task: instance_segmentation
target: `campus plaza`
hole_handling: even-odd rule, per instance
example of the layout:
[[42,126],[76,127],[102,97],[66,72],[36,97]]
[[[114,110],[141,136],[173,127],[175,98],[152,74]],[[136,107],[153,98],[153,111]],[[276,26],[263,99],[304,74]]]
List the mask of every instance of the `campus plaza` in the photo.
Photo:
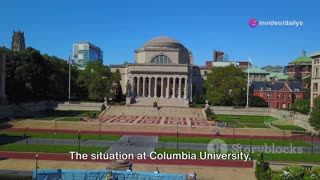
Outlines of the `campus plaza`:
[[154,151],[150,152],[148,156],[146,152],[140,153],[136,155],[132,153],[123,153],[119,152],[111,153],[104,153],[100,152],[89,154],[82,154],[74,151],[70,151],[69,153],[71,157],[71,160],[88,160],[86,159],[95,160],[132,160],[136,159],[141,160],[149,158],[152,160],[198,160],[196,159],[205,160],[242,160],[245,162],[250,161],[251,159],[248,154],[243,152],[227,153],[205,152],[207,151],[201,152],[200,150],[199,154],[189,152],[169,153],[164,152],[162,153],[158,153]]

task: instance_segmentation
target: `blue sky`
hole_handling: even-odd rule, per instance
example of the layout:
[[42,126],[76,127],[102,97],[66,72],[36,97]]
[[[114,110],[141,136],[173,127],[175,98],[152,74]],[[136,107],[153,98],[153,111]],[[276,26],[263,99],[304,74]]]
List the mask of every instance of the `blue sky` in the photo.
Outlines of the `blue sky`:
[[[31,0],[27,1],[15,0],[7,0],[1,2],[0,16],[1,20],[0,37],[0,46],[10,47],[13,29],[25,31],[26,45],[40,50],[41,52],[67,59],[72,50],[72,44],[78,41],[88,41],[100,47],[104,52],[104,65],[123,63],[125,61],[134,62],[134,51],[151,39],[158,36],[168,36],[176,39],[192,51],[197,65],[204,65],[205,61],[212,59],[212,53],[214,49],[226,52],[231,60],[247,60],[250,53],[253,64],[260,67],[266,65],[284,65],[300,55],[303,48],[309,53],[320,50],[320,15],[318,15],[320,4],[319,0],[300,1],[284,0],[280,1],[272,0],[265,1],[243,0],[226,0],[222,1],[206,0],[189,1],[185,0],[163,0],[159,1],[143,0],[92,0],[88,1],[80,0],[57,0],[53,1],[41,0]],[[248,24],[250,17],[259,20],[292,20],[303,21],[303,26],[299,27],[261,26],[251,28]]]

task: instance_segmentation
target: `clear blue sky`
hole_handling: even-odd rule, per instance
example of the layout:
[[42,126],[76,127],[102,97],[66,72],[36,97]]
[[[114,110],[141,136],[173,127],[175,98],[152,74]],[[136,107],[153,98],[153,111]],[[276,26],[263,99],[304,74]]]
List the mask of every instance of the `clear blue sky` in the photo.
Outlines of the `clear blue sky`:
[[[0,46],[10,47],[13,29],[25,31],[26,45],[38,49],[43,53],[57,56],[66,60],[71,53],[72,44],[78,41],[88,41],[100,47],[104,52],[104,64],[117,64],[122,63],[126,60],[134,62],[134,50],[139,48],[150,39],[159,36],[169,36],[179,41],[192,51],[197,65],[204,65],[205,61],[211,59],[213,48],[227,53],[231,60],[247,60],[250,52],[253,64],[260,67],[266,65],[285,65],[290,61],[299,56],[303,48],[309,53],[320,50],[320,17],[319,12],[320,0],[301,1],[285,0],[252,1],[246,0],[223,0],[218,1],[210,0],[199,0],[195,1],[183,0],[163,0],[159,1],[147,0],[92,0],[88,1],[80,0],[27,0],[7,0],[1,2],[0,21],[1,25],[0,32]],[[250,17],[259,20],[302,20],[304,24],[300,27],[283,27],[259,26],[252,29],[248,24]]]

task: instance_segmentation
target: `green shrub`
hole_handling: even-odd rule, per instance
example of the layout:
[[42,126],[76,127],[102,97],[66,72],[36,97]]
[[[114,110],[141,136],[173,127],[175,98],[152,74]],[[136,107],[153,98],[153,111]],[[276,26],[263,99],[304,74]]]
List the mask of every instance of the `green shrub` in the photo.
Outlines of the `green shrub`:
[[320,166],[313,166],[311,170],[311,174],[310,179],[313,180],[319,180],[320,178]]
[[280,176],[280,179],[283,180],[302,180],[304,176],[305,171],[304,170],[302,166],[298,165],[290,165],[288,166],[283,168],[283,172]]
[[102,104],[101,108],[101,112],[105,110],[106,108],[105,104]]

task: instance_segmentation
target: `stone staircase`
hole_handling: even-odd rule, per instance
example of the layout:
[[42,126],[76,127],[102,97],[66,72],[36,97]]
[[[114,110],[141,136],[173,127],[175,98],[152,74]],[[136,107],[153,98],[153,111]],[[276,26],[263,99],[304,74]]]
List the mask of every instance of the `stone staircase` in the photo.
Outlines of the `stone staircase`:
[[138,97],[140,98],[136,98],[136,102],[131,106],[150,106],[152,107],[154,102],[156,101],[159,107],[189,107],[189,101],[185,99],[175,98],[168,98],[170,99],[162,98],[150,98]]
[[185,117],[194,118],[205,119],[205,118],[202,112],[202,109],[198,108],[194,108],[164,107],[160,107],[158,111],[152,107],[131,106],[111,106],[108,110],[103,113],[102,116],[107,115],[116,115],[120,116],[121,115],[142,116],[156,116],[177,117]]

